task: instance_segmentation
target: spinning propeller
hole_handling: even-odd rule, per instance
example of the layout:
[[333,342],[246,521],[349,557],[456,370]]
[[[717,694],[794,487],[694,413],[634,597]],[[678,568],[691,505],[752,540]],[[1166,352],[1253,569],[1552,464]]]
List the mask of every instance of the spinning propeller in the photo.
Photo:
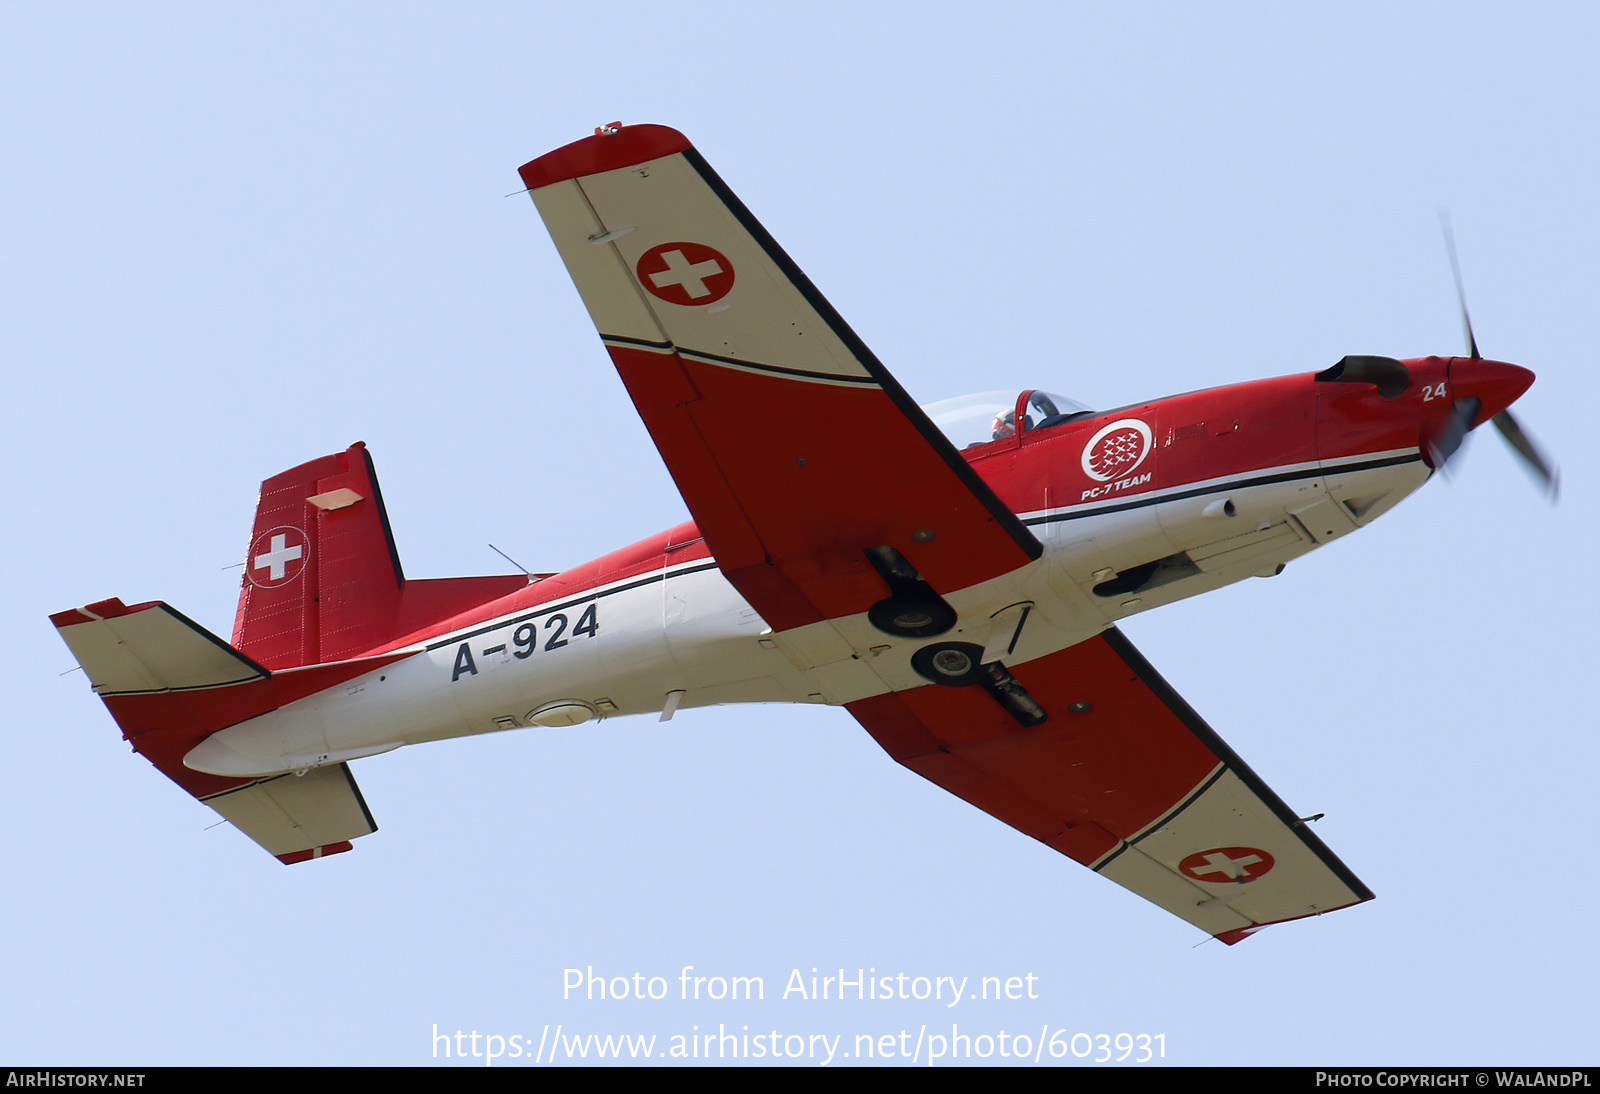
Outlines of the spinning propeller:
[[[1442,469],[1460,447],[1482,409],[1483,400],[1470,395],[1455,402],[1450,415],[1425,441],[1429,456],[1434,467]],[[1493,424],[1536,477],[1542,482],[1553,503],[1559,491],[1559,475],[1506,408],[1493,415]],[[1470,361],[1483,362],[1471,324],[1451,224],[1447,213],[1441,211],[1441,223],[1455,281]],[[1451,372],[1454,387],[1496,385],[1506,380],[1499,373],[1516,366],[1505,366],[1495,362],[1485,362],[1480,366],[1465,365],[1458,359]]]

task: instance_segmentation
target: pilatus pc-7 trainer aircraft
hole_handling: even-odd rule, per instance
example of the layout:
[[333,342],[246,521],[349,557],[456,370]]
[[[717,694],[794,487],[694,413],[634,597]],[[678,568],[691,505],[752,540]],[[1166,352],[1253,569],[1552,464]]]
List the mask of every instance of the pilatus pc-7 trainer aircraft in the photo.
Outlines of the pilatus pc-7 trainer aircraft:
[[403,575],[369,454],[359,443],[263,482],[231,641],[224,642],[165,604],[104,600],[51,617],[135,750],[286,864],[344,851],[376,827],[351,773],[351,761],[437,739],[727,703],[818,703],[845,707],[897,762],[1229,944],[1264,926],[1365,902],[1371,892],[1160,677],[1115,627],[1124,617],[1264,574],[1371,522],[1425,482],[1473,428],[1493,419],[1547,482],[1554,478],[1505,412],[1534,379],[1519,366],[1471,357],[1346,357],[1331,368],[1097,411],[1039,389],[988,393],[919,408],[682,135],[663,126],[610,126],[521,167],[522,178],[694,520],[560,574],[418,580]]

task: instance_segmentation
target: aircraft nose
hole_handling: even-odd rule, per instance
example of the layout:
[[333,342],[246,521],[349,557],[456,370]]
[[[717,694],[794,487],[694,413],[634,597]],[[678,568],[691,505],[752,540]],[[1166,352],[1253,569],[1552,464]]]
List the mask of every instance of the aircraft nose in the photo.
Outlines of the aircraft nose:
[[1481,411],[1473,423],[1473,427],[1489,420],[1506,409],[1530,387],[1535,379],[1535,373],[1516,365],[1497,361],[1469,358],[1457,358],[1452,360],[1449,373],[1453,401],[1458,404],[1468,397],[1475,397],[1481,401]]

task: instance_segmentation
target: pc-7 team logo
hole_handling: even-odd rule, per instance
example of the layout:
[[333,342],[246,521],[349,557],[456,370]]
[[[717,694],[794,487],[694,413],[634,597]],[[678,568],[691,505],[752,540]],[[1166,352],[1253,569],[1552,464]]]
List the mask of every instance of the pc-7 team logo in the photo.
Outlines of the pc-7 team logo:
[[1116,421],[1105,426],[1093,436],[1083,450],[1081,463],[1086,474],[1099,482],[1109,482],[1127,477],[1144,462],[1152,447],[1152,430],[1143,420],[1130,418]]

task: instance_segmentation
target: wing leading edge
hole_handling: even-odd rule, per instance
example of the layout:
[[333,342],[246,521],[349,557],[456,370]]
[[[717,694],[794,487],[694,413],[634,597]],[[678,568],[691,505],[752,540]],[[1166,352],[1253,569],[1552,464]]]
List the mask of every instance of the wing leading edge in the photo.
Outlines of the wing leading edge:
[[928,688],[878,695],[846,706],[895,760],[973,804],[1231,945],[1268,924],[1329,912],[1374,898],[1372,893],[1169,686],[1119,631],[1112,629],[1090,640],[1010,670],[1052,716],[1044,725],[1024,730],[978,688]]
[[776,631],[861,612],[885,596],[884,582],[861,552],[881,545],[896,548],[935,590],[952,591],[998,576],[1039,557],[1043,548],[960,455],[681,134],[661,126],[633,126],[587,138],[526,164],[520,171],[637,408],[724,573]]

